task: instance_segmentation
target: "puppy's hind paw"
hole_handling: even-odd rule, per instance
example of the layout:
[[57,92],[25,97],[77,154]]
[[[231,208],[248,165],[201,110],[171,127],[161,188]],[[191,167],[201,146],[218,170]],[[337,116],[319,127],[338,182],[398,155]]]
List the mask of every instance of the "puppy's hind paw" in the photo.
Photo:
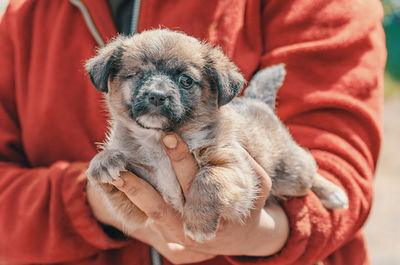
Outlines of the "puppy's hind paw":
[[348,209],[348,198],[346,194],[340,187],[333,183],[329,181],[320,175],[316,174],[313,181],[312,190],[320,199],[325,208],[330,209],[336,209],[341,208]]
[[336,209],[340,208],[347,209],[348,207],[348,198],[344,191],[342,189],[338,188],[336,191],[330,194],[321,200],[322,204],[328,209]]
[[[194,201],[187,201],[185,206],[183,215],[184,229],[184,233],[193,240],[197,242],[203,242],[207,240],[213,239],[215,237],[219,222],[219,214],[211,212],[212,210],[202,207],[198,208],[194,207],[187,207],[193,205]],[[194,206],[200,206],[198,204]]]

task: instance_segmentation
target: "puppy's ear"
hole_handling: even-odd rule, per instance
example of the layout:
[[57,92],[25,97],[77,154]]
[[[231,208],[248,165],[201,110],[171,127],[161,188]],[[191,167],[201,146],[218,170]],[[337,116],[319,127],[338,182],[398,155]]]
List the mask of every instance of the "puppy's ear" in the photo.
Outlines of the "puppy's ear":
[[207,61],[208,63],[206,67],[208,73],[213,81],[214,81],[212,85],[216,85],[217,89],[218,97],[218,105],[219,107],[228,103],[236,96],[237,96],[246,81],[234,63],[230,61],[226,55],[222,51],[219,47],[212,47],[208,46],[208,52]]
[[123,41],[126,37],[119,36],[105,46],[99,49],[96,56],[88,60],[85,64],[85,68],[92,82],[98,91],[108,93],[108,82],[109,78],[112,80],[121,68],[121,61],[124,49],[123,46]]

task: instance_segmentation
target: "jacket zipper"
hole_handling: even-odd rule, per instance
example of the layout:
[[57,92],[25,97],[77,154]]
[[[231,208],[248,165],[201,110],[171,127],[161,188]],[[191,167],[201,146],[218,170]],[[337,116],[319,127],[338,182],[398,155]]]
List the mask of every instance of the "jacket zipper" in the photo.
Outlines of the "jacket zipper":
[[150,248],[150,255],[151,265],[163,265],[163,261],[161,256],[156,249],[154,249],[151,245]]
[[82,14],[86,24],[89,30],[96,41],[102,48],[105,44],[99,33],[99,32],[95,26],[91,17],[85,5],[79,0],[69,0],[71,4],[72,4],[78,8]]
[[132,11],[132,18],[130,28],[130,34],[132,35],[137,33],[138,27],[139,17],[141,2],[141,0],[134,0],[134,5]]

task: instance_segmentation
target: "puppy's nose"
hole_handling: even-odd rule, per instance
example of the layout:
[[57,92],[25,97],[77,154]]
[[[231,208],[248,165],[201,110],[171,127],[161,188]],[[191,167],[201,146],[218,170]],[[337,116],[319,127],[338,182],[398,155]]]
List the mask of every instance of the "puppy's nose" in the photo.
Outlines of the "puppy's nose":
[[150,93],[148,97],[150,103],[156,106],[160,106],[164,104],[166,100],[166,96],[164,94],[156,93]]

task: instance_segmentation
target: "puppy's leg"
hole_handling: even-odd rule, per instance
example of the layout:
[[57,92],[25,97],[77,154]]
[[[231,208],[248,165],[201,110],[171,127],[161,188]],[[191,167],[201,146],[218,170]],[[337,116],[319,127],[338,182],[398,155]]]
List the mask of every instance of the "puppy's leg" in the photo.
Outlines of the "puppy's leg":
[[313,180],[312,190],[320,199],[323,205],[328,209],[347,208],[348,206],[348,200],[347,196],[344,191],[334,184],[318,174],[316,174]]
[[101,183],[107,183],[111,184],[111,182],[119,177],[121,171],[126,171],[127,160],[125,156],[122,152],[115,150],[105,149],[98,153],[91,161],[88,170],[86,171],[89,181],[100,184]]
[[109,184],[114,180],[119,178],[121,171],[126,171],[128,166],[126,158],[122,152],[108,149],[105,149],[98,153],[92,160],[86,173],[90,183],[97,187],[99,191],[103,195],[104,201],[110,213],[113,217],[120,225],[124,233],[131,234],[137,229],[144,225],[145,221],[147,220],[147,216],[137,207],[133,204],[125,194],[117,189],[114,185]]
[[300,148],[292,148],[293,152],[284,159],[277,161],[273,172],[274,176],[272,190],[273,196],[280,197],[305,196],[310,189],[318,196],[325,207],[329,209],[343,208],[347,208],[348,200],[346,194],[337,186],[324,178],[317,173],[317,166],[314,159],[310,153]]
[[201,167],[193,182],[186,200],[183,213],[184,226],[185,234],[189,236],[194,240],[200,242],[214,238],[217,230],[219,219],[223,218],[227,220],[241,222],[250,212],[257,194],[257,179],[244,158],[235,158],[235,154],[231,152],[224,153],[216,156],[219,158],[212,163]]

